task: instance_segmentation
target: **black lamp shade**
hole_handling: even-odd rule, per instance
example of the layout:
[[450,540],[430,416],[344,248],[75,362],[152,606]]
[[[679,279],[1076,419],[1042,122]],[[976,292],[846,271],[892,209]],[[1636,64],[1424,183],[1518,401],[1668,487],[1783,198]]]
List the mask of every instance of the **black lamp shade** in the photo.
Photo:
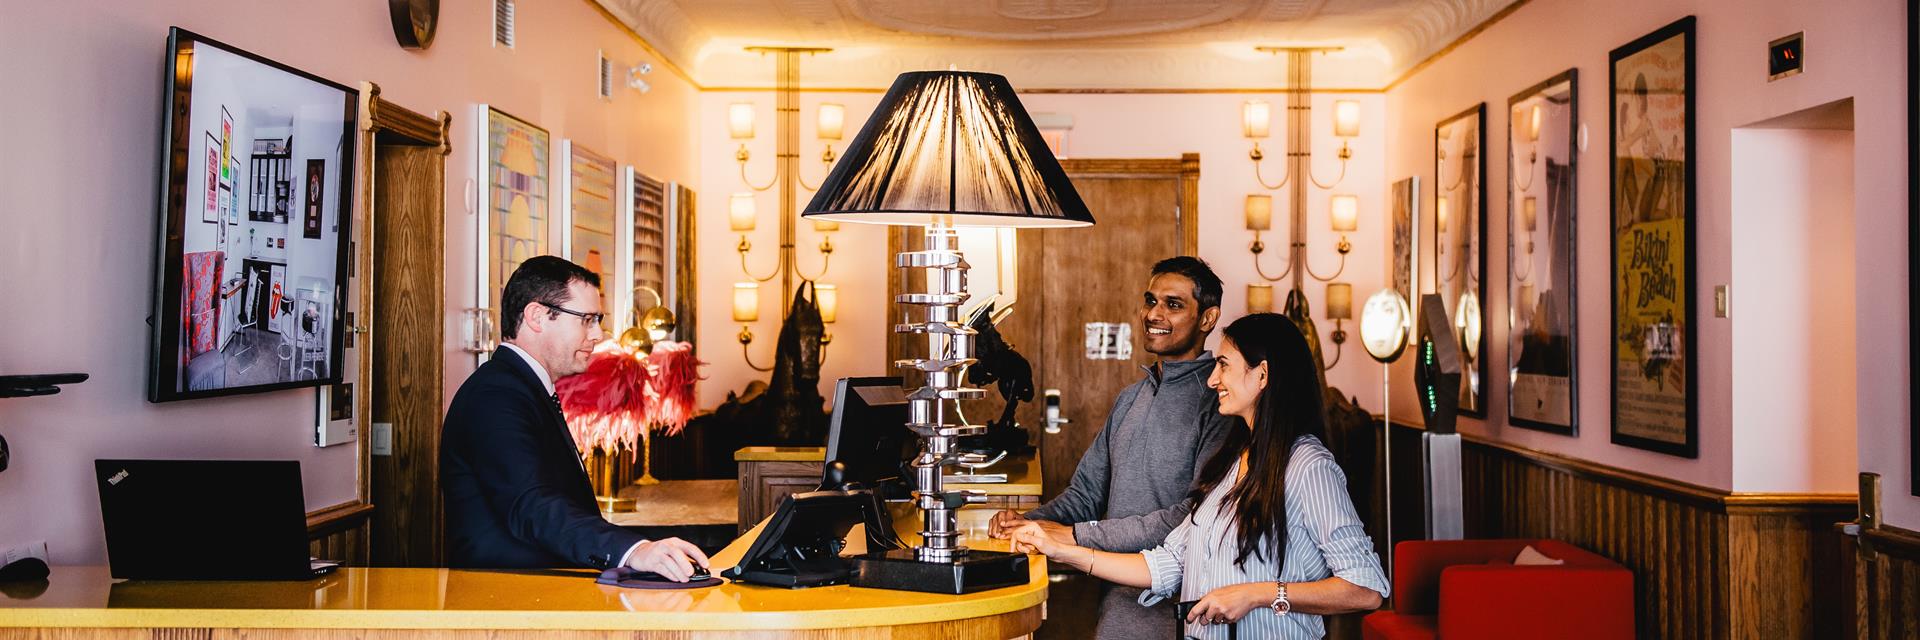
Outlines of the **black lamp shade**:
[[1028,227],[1075,227],[1093,225],[1093,218],[1003,75],[973,72],[931,71],[901,73],[804,210],[803,216],[839,222],[926,226],[947,215],[951,226]]

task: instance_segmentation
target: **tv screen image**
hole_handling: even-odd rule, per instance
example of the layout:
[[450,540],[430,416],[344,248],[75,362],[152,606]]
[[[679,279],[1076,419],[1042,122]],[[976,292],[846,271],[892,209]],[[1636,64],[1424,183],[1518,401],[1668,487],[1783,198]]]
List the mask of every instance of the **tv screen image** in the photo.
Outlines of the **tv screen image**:
[[351,190],[358,91],[175,27],[168,35],[158,230],[148,397],[153,402],[340,383],[351,221]]

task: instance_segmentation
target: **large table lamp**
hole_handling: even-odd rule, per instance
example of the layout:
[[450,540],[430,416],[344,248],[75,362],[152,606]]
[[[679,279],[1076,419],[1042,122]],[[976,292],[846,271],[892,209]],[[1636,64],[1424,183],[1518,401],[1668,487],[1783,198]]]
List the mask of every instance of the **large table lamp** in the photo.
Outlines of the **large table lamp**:
[[941,483],[942,470],[967,460],[954,446],[957,438],[984,433],[986,426],[968,424],[959,410],[959,400],[982,397],[984,391],[964,386],[967,368],[974,363],[973,334],[959,310],[967,300],[967,261],[958,249],[956,227],[1062,228],[1093,225],[1094,220],[1006,79],[999,75],[949,70],[901,73],[804,210],[803,217],[834,222],[923,226],[924,250],[898,253],[895,268],[923,270],[925,291],[900,294],[895,301],[908,307],[905,323],[894,326],[895,333],[925,334],[929,346],[927,358],[897,361],[895,366],[920,372],[926,384],[910,390],[908,428],[920,437],[923,447],[911,463],[915,476],[914,504],[923,512],[922,544],[917,548],[875,553],[861,558],[853,582],[860,586],[957,593],[1026,582],[1025,556],[960,547],[954,513],[961,506],[986,502],[984,491],[945,491]]

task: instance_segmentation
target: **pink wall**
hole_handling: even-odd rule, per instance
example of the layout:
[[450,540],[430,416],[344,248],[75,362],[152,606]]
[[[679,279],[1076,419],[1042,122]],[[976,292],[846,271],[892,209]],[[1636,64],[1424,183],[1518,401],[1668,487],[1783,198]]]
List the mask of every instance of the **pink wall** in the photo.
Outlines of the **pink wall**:
[[[1199,250],[1225,282],[1222,325],[1243,314],[1245,284],[1256,279],[1242,213],[1244,196],[1261,191],[1247,157],[1248,141],[1240,135],[1241,102],[1257,97],[1276,105],[1272,138],[1264,141],[1269,182],[1281,170],[1284,94],[1027,94],[1020,98],[1030,113],[1052,112],[1071,116],[1075,122],[1066,142],[1066,156],[1086,158],[1173,158],[1190,151],[1200,153]],[[840,312],[822,374],[824,394],[831,394],[830,381],[840,376],[890,374],[885,359],[885,280],[890,263],[879,227],[842,224],[827,281],[840,285]],[[1358,195],[1361,223],[1350,239],[1354,247],[1341,281],[1353,283],[1356,306],[1382,285],[1386,230],[1382,225],[1389,199],[1381,169],[1385,147],[1384,100],[1380,94],[1327,94],[1314,99],[1315,147],[1323,182],[1337,174],[1339,141],[1330,134],[1333,100],[1358,100],[1364,112],[1361,135],[1353,140],[1354,158],[1336,192]],[[724,216],[711,212],[699,228],[702,308],[699,328],[703,357],[713,361],[700,394],[702,407],[712,407],[753,379],[766,379],[769,374],[748,371],[734,338],[740,327],[728,316],[732,282],[744,280],[735,249],[739,234],[729,231]],[[729,193],[744,191],[724,119],[728,103],[750,101],[759,107],[748,177],[763,184],[773,175],[772,94],[768,92],[709,92],[701,95],[699,132],[703,203],[721,207]],[[879,101],[880,93],[802,93],[801,155],[804,179],[815,184],[822,176],[813,119],[817,103],[844,103],[849,141]],[[1380,371],[1359,346],[1356,324],[1348,322],[1350,338],[1343,360],[1329,373],[1329,381],[1375,412],[1380,408]],[[1314,269],[1331,274],[1338,262],[1327,214],[1328,192],[1314,189],[1309,196],[1309,238]],[[755,248],[749,263],[758,276],[769,272],[777,239],[775,191],[759,194],[760,225],[750,236]],[[778,282],[764,284],[753,352],[756,364],[768,365],[779,312],[771,294]],[[1286,191],[1275,192],[1274,231],[1263,235],[1270,248],[1263,260],[1269,274],[1285,267]],[[804,220],[797,233],[802,271],[810,275],[818,269],[817,237]],[[1331,358],[1331,321],[1324,320],[1324,285],[1309,280],[1306,290]],[[1138,273],[1120,274],[1145,282],[1147,269],[1161,256],[1139,256]],[[803,207],[811,193],[803,191],[795,207]],[[1279,283],[1275,296],[1283,299],[1285,283]],[[809,64],[829,64],[829,55]]]
[[[1711,310],[1713,285],[1741,280],[1732,265],[1731,229],[1740,218],[1733,209],[1731,129],[1848,97],[1855,98],[1855,126],[1864,133],[1854,147],[1856,338],[1862,349],[1851,399],[1857,408],[1859,468],[1885,475],[1888,522],[1910,527],[1920,523],[1920,499],[1906,497],[1909,376],[1905,259],[1906,189],[1904,70],[1893,57],[1904,45],[1901,3],[1890,0],[1810,4],[1776,0],[1736,3],[1629,0],[1611,3],[1534,0],[1389,91],[1388,176],[1431,175],[1433,123],[1479,101],[1502,107],[1510,94],[1572,66],[1580,69],[1580,117],[1592,138],[1579,177],[1580,362],[1580,434],[1575,439],[1503,425],[1504,387],[1494,385],[1492,421],[1464,420],[1461,429],[1526,446],[1717,488],[1735,489],[1735,442],[1747,434],[1732,410],[1733,319],[1703,318],[1700,324],[1700,458],[1689,460],[1610,444],[1607,400],[1608,306],[1602,283],[1608,282],[1607,55],[1610,50],[1688,14],[1698,16],[1697,113],[1698,269],[1694,304]],[[1766,82],[1764,44],[1800,30],[1806,32],[1808,72],[1773,83]],[[1489,280],[1504,282],[1505,246],[1495,235],[1489,251]],[[1489,226],[1504,228],[1507,206],[1495,187],[1489,198]],[[1767,282],[1741,282],[1734,299],[1768,294]],[[1505,326],[1493,324],[1493,362],[1504,361]],[[1500,131],[1507,125],[1503,108],[1489,108],[1489,130]],[[1504,185],[1507,170],[1498,162],[1489,165],[1489,185]],[[1396,394],[1395,411],[1415,409],[1411,397]],[[1504,309],[1506,294],[1496,287],[1489,308]],[[1401,386],[1411,380],[1404,365],[1396,373]]]
[[[0,428],[14,447],[13,467],[0,477],[0,542],[47,539],[56,563],[93,563],[105,560],[91,460],[105,456],[299,459],[310,509],[353,499],[355,447],[314,448],[309,444],[314,391],[300,390],[153,405],[144,400],[147,335],[144,322],[150,298],[164,39],[173,24],[350,86],[367,79],[380,84],[385,97],[410,109],[452,112],[454,152],[447,161],[446,287],[449,312],[472,305],[473,217],[464,209],[473,169],[473,103],[487,102],[548,128],[556,142],[568,137],[664,180],[691,181],[695,175],[690,135],[695,91],[584,2],[520,3],[517,50],[491,48],[491,14],[486,3],[445,3],[434,48],[416,53],[395,46],[384,3],[211,2],[157,3],[78,0],[52,4],[10,3],[0,24],[0,39],[10,43],[0,67],[19,96],[3,118],[8,151],[0,156],[0,191],[8,194],[5,232],[0,239],[0,296],[19,311],[0,334],[0,374],[89,371],[94,379],[51,398],[0,400]],[[641,95],[623,89],[610,104],[595,97],[595,50],[623,62],[654,61],[653,93]],[[472,357],[451,351],[445,354],[448,397],[473,369]],[[450,348],[458,335],[450,312],[447,322]]]

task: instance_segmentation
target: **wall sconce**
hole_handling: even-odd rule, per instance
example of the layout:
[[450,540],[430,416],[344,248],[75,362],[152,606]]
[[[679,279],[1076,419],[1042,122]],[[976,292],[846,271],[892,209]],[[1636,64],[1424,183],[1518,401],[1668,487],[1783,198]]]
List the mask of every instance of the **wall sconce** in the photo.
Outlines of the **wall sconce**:
[[[824,324],[834,324],[837,318],[837,286],[830,284],[815,284],[814,288],[816,304]],[[832,333],[829,331],[822,335],[822,346],[832,343]]]
[[[836,103],[822,103],[819,108],[817,114],[816,132],[818,139],[836,141],[842,139],[844,126],[845,113],[843,105]],[[828,142],[822,156],[823,164],[830,168],[836,157],[832,144]]]
[[1524,232],[1525,238],[1524,248],[1525,258],[1524,262],[1515,260],[1515,281],[1524,282],[1530,278],[1533,265],[1534,242],[1533,233],[1537,228],[1537,198],[1533,196],[1527,196],[1522,199],[1519,215],[1519,229]]
[[1249,283],[1246,287],[1246,310],[1247,314],[1266,313],[1271,313],[1273,309],[1273,290],[1271,284],[1261,283]]
[[1270,131],[1271,112],[1269,103],[1261,100],[1248,100],[1243,105],[1243,136],[1255,140],[1253,154],[1260,154],[1257,140],[1269,137]]
[[1348,336],[1344,329],[1344,321],[1352,318],[1352,289],[1350,284],[1341,282],[1331,282],[1327,284],[1324,302],[1326,306],[1326,318],[1336,321],[1336,328],[1329,337],[1336,346],[1336,355],[1333,361],[1326,364],[1325,368],[1329,370],[1338,363],[1341,357],[1344,343]]
[[747,347],[754,339],[749,324],[757,321],[759,304],[758,283],[752,282],[736,282],[734,286],[732,304],[732,319],[742,326],[737,338],[742,347],[743,357],[749,366],[757,371],[770,371],[771,367],[763,368],[753,364]]
[[1245,226],[1255,236],[1248,248],[1253,255],[1256,271],[1263,280],[1270,282],[1285,279],[1297,263],[1305,274],[1318,281],[1329,282],[1343,274],[1346,259],[1353,246],[1345,234],[1357,230],[1358,210],[1358,196],[1346,194],[1334,194],[1329,201],[1329,218],[1331,229],[1342,234],[1335,247],[1340,257],[1339,265],[1333,274],[1321,276],[1308,264],[1305,255],[1306,244],[1300,233],[1305,230],[1296,228],[1292,248],[1296,256],[1278,276],[1270,276],[1265,273],[1259,259],[1267,247],[1261,239],[1261,232],[1271,229],[1272,197],[1264,194],[1250,194],[1245,198],[1244,210]]
[[[731,195],[729,202],[729,230],[741,233],[740,240],[735,249],[739,255],[743,274],[757,282],[765,282],[780,276],[785,270],[785,265],[776,265],[775,271],[764,277],[753,275],[748,266],[748,253],[752,250],[752,245],[746,234],[757,227],[757,207],[755,194],[748,192],[741,192]],[[817,249],[823,258],[822,269],[816,276],[824,276],[830,265],[830,258],[835,249],[830,235],[824,235]],[[827,234],[838,230],[838,223],[818,220],[813,220],[813,227],[816,232]]]

